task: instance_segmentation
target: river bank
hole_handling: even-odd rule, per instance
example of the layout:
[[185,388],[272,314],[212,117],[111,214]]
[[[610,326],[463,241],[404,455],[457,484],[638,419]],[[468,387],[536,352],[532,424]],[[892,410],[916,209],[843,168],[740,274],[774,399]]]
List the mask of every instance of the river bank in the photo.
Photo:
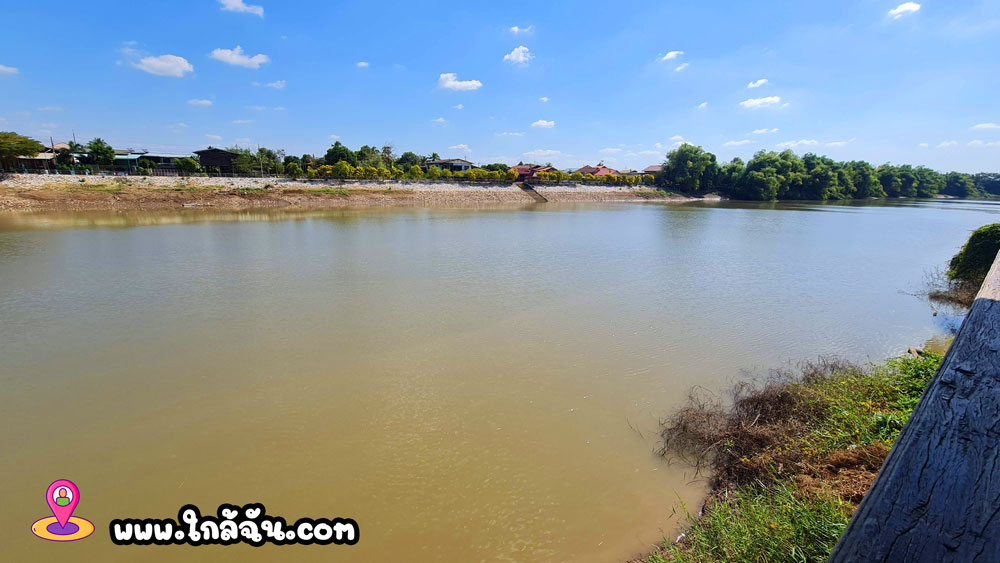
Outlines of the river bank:
[[[539,200],[516,184],[479,184],[448,182],[397,181],[377,182],[353,181],[317,181],[264,178],[97,177],[24,175],[16,174],[0,181],[0,210],[88,210],[121,209],[167,209],[187,207],[210,207],[226,209],[269,208],[328,208],[362,206],[398,206],[443,205],[473,203],[534,203]],[[548,202],[634,202],[651,200],[673,202],[697,201],[696,199],[638,187],[569,184],[533,187]]]
[[803,364],[797,372],[773,371],[759,386],[739,382],[733,390],[733,401],[726,405],[704,395],[692,395],[690,402],[664,423],[662,455],[702,467],[709,472],[710,494],[697,514],[688,509],[686,531],[675,540],[667,539],[655,552],[632,563],[696,562],[825,561],[873,482],[891,448],[941,362],[942,355],[910,349],[911,353],[863,368],[845,362],[824,360]]

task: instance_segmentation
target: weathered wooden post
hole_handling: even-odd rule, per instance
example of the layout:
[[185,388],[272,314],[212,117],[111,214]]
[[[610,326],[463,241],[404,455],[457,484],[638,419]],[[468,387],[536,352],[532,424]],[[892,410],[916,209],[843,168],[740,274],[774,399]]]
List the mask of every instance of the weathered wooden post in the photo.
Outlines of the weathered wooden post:
[[866,562],[1000,562],[1000,256],[995,261],[951,347],[889,455],[877,477],[829,559],[831,563]]

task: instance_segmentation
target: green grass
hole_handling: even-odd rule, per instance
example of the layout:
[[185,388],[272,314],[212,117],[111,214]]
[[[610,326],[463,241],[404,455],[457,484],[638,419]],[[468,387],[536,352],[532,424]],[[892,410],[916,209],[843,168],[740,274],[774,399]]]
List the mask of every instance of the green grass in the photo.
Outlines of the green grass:
[[769,563],[784,561],[795,562],[824,562],[849,521],[849,507],[840,499],[833,497],[820,497],[801,494],[792,482],[783,482],[770,487],[749,486],[736,490],[725,499],[717,501],[709,512],[687,533],[682,547],[669,547],[665,558],[660,555],[651,556],[649,562],[656,563],[666,561],[689,562],[703,562],[707,561]]
[[[814,376],[778,384],[781,390],[796,398],[795,411],[816,413],[797,420],[785,419],[747,425],[746,433],[770,432],[779,437],[762,451],[739,450],[740,436],[718,447],[719,456],[750,468],[752,479],[719,484],[702,518],[687,514],[687,531],[682,543],[665,542],[661,553],[650,555],[647,562],[793,563],[826,561],[856,507],[836,494],[836,488],[823,482],[822,471],[813,474],[818,485],[803,489],[796,478],[799,473],[809,474],[809,468],[823,467],[833,455],[854,456],[860,461],[872,451],[883,453],[858,464],[869,464],[872,471],[882,463],[885,451],[897,438],[941,362],[942,356],[926,353],[919,358],[905,357],[888,360],[865,369],[845,368],[830,373],[814,372]],[[760,392],[756,397],[774,398],[774,386],[766,393]],[[737,432],[745,422],[736,422]]]

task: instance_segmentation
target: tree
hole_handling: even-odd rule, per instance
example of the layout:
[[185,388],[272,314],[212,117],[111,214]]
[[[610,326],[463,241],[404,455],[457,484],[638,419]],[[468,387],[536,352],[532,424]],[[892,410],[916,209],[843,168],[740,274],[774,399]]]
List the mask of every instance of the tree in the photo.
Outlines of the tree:
[[181,175],[189,175],[197,171],[200,167],[198,162],[192,158],[188,157],[175,160],[175,165]]
[[364,145],[355,153],[356,157],[357,166],[367,166],[377,168],[383,164],[382,154],[379,150],[372,146]]
[[382,166],[387,169],[390,169],[395,162],[396,161],[396,157],[394,153],[394,147],[390,144],[385,144],[381,149],[382,162]]
[[977,191],[982,194],[1000,195],[1000,173],[978,173],[971,176]]
[[854,197],[862,199],[871,198],[882,198],[887,196],[879,180],[879,176],[871,164],[863,161],[852,161],[845,164],[844,168],[846,172],[850,177],[855,190]]
[[293,179],[297,179],[303,176],[303,171],[301,167],[297,162],[292,161],[285,164],[285,172],[289,177]]
[[42,144],[30,138],[11,132],[0,132],[0,163],[5,168],[12,169],[16,169],[16,157],[21,156],[33,157],[45,149]]
[[684,144],[668,153],[660,178],[665,187],[673,188],[686,193],[704,193],[712,190],[719,170],[715,155],[706,151],[701,147],[688,144]]
[[489,171],[498,171],[505,172],[509,169],[508,165],[501,163],[493,163],[483,166],[482,168]]
[[[75,164],[75,158],[73,153],[70,149],[66,148],[61,148],[56,151],[55,160],[58,165],[66,166],[70,166]],[[143,159],[140,159],[140,164],[141,164]]]
[[945,188],[941,190],[941,193],[960,198],[968,198],[981,197],[971,176],[956,172],[949,172],[945,177]]
[[422,164],[426,159],[410,151],[403,153],[396,162],[395,164],[407,170],[410,166]]
[[877,170],[878,179],[883,189],[883,193],[888,197],[900,197],[902,184],[899,175],[899,169],[887,163],[880,166]]
[[328,149],[324,158],[325,164],[329,165],[333,165],[339,162],[343,161],[352,166],[357,166],[358,162],[356,154],[338,141],[337,141]]
[[140,158],[137,163],[137,168],[140,174],[148,176],[153,174],[153,171],[157,168],[157,164],[150,159],[146,158]]
[[110,166],[114,165],[115,153],[114,149],[100,138],[95,138],[88,143],[87,147],[89,154],[89,160],[94,164],[102,166]]

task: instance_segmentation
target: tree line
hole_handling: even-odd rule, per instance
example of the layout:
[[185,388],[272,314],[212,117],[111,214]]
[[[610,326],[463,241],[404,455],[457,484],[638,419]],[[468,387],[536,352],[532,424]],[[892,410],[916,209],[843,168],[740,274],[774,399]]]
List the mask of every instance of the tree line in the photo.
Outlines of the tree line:
[[656,181],[660,188],[694,195],[714,193],[741,200],[835,200],[897,197],[910,198],[929,198],[940,194],[963,198],[984,198],[1000,196],[1000,173],[965,174],[957,172],[941,173],[923,166],[884,164],[876,167],[865,161],[842,162],[810,153],[800,156],[791,151],[758,151],[748,163],[738,158],[720,166],[715,155],[699,146],[684,144],[669,152]]

